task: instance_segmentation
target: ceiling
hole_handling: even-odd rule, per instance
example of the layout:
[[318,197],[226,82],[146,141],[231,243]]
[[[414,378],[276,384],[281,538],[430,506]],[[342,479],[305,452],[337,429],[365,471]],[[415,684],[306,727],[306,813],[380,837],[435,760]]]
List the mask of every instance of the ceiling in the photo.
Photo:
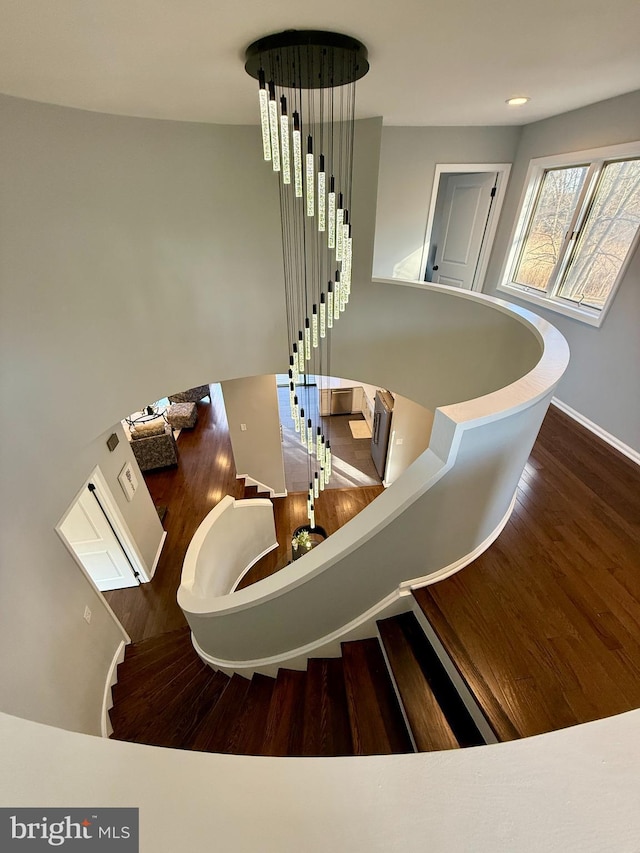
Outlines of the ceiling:
[[[0,0],[0,91],[10,95],[103,112],[148,117],[217,123],[255,123],[257,117],[256,83],[243,70],[244,48],[259,36],[289,28],[335,29],[358,38],[368,46],[371,71],[358,85],[358,116],[383,116],[386,125],[479,125],[524,124],[640,88],[640,2],[636,0],[535,0],[428,0],[328,0],[314,5],[288,0],[45,0]],[[533,100],[521,108],[507,107],[505,99],[523,93]]]

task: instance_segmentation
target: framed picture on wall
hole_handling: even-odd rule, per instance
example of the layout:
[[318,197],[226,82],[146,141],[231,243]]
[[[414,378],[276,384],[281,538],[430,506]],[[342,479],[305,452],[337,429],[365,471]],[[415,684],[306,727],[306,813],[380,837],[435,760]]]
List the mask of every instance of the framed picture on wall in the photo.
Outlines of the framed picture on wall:
[[126,462],[118,476],[118,480],[125,495],[128,501],[132,501],[134,495],[138,487],[138,482],[130,462]]

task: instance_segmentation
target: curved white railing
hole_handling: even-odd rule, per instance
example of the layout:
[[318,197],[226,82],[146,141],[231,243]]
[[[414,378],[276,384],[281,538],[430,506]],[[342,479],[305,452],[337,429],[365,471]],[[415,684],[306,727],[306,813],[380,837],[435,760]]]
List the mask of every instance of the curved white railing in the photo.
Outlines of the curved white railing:
[[193,601],[184,610],[193,634],[194,645],[202,658],[217,667],[236,672],[272,672],[281,665],[302,666],[310,654],[338,652],[338,642],[367,632],[380,617],[406,608],[401,600],[413,587],[428,583],[457,571],[481,553],[498,535],[510,514],[517,484],[552,395],[568,363],[568,346],[558,331],[536,316],[487,297],[464,295],[518,319],[524,347],[534,338],[541,354],[532,370],[508,385],[476,399],[436,409],[430,446],[397,481],[354,519],[298,562],[246,589],[212,599]]
[[278,546],[273,515],[273,504],[267,499],[236,500],[230,496],[225,496],[207,515],[194,534],[184,559],[180,586],[178,590],[178,603],[185,610],[203,607],[216,598],[233,592],[244,575],[259,559]]

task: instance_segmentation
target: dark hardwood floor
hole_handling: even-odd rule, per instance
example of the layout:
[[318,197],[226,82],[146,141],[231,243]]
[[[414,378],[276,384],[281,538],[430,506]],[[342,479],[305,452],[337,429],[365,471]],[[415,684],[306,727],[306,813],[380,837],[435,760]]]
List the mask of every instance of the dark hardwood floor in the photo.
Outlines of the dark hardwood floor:
[[[458,668],[481,703],[500,740],[507,740],[562,728],[640,707],[640,469],[634,464],[553,407],[549,411],[520,482],[515,511],[499,538],[482,556],[455,576],[416,592],[416,597]],[[184,552],[196,526],[224,494],[243,497],[244,485],[236,480],[227,427],[218,389],[213,385],[214,404],[199,403],[199,425],[179,436],[180,467],[145,476],[155,502],[168,506],[165,524],[169,534],[154,580],[141,588],[108,593],[108,598],[135,642],[185,626],[175,600]],[[318,512],[318,522],[332,532],[375,496],[363,490],[333,490],[322,495],[335,499]],[[283,551],[293,528],[304,521],[304,493],[276,503],[276,520],[284,532]],[[245,578],[248,584],[274,570],[267,562]],[[309,738],[296,722],[296,738]],[[274,551],[273,563],[284,555]]]
[[[213,384],[211,388],[211,403],[202,401],[197,404],[198,420],[194,429],[182,430],[178,438],[179,466],[144,473],[144,478],[156,506],[167,507],[163,522],[167,535],[155,574],[151,582],[137,587],[106,592],[105,597],[135,643],[187,625],[176,599],[184,556],[195,531],[208,512],[227,494],[237,498],[256,496],[255,488],[245,489],[244,480],[237,480],[221,386]],[[306,522],[306,493],[295,493],[273,500],[277,537],[280,547],[257,563],[243,579],[241,586],[247,586],[271,574],[283,565],[293,529]],[[382,485],[349,489],[333,489],[324,491],[316,503],[316,521],[330,534],[345,524],[383,491]]]
[[604,717],[640,707],[640,468],[551,406],[520,482],[515,510],[503,532],[487,552],[455,576],[415,593],[417,598],[458,667],[485,708],[501,740],[537,734]]

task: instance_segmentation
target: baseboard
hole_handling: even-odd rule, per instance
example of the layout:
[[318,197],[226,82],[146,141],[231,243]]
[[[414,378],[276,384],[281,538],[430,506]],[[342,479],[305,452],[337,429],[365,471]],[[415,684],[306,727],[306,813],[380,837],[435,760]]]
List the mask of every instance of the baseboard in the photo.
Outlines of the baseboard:
[[236,479],[245,479],[245,486],[253,486],[257,487],[259,491],[268,493],[270,498],[279,497],[286,497],[287,493],[286,490],[282,493],[276,493],[274,489],[256,480],[247,474],[236,474]]
[[251,561],[238,578],[233,585],[228,594],[230,594],[236,591],[239,584],[245,576],[256,563],[266,555],[279,547],[279,543],[277,541],[265,549]]
[[377,629],[376,624],[377,620],[387,618],[412,609],[411,592],[397,589],[360,616],[330,634],[306,645],[271,657],[246,661],[234,661],[215,658],[209,655],[201,649],[192,632],[191,639],[195,650],[202,660],[215,669],[230,674],[238,673],[250,678],[255,672],[274,677],[282,666],[292,669],[305,670],[310,657],[339,657],[341,653],[341,643],[353,640],[365,639],[375,636]]
[[404,582],[401,587],[413,590],[434,584],[449,577],[464,568],[480,556],[498,537],[506,525],[514,509],[517,497],[517,488],[505,514],[498,524],[485,540],[481,543],[470,553],[437,571],[423,577]]
[[149,576],[149,580],[151,580],[155,573],[160,557],[167,535],[167,531],[164,529],[161,539],[153,562],[151,568]]
[[640,452],[635,450],[571,407],[554,396],[550,402],[556,407],[614,448],[631,460],[640,466]]
[[309,657],[338,657],[341,653],[340,644],[347,641],[374,637],[377,633],[377,621],[413,609],[413,590],[440,581],[459,571],[474,560],[488,548],[498,536],[508,521],[515,505],[517,494],[516,490],[505,514],[491,534],[471,552],[453,563],[429,575],[406,581],[367,611],[333,632],[306,645],[269,657],[258,659],[238,661],[215,658],[202,650],[193,634],[191,638],[195,650],[203,661],[215,669],[230,674],[238,673],[250,677],[256,672],[274,677],[280,667],[305,670]]
[[125,655],[126,643],[122,640],[117,648],[108,671],[103,696],[101,720],[101,737],[108,738],[113,731],[108,712],[113,705],[112,688],[117,681],[117,670],[118,666],[124,659]]

